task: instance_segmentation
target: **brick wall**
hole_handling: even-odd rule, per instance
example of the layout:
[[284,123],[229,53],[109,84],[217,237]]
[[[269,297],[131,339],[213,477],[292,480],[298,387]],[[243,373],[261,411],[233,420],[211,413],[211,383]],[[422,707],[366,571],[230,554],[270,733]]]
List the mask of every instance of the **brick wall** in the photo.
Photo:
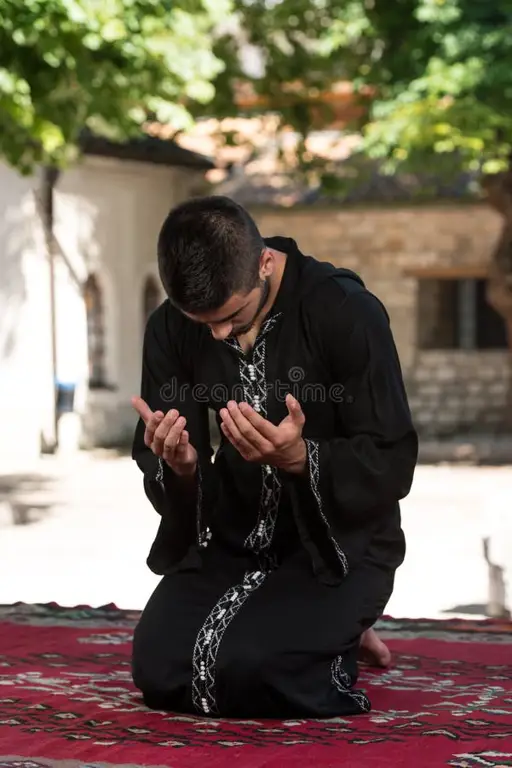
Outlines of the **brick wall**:
[[[421,351],[418,347],[419,331],[418,278],[409,273],[415,270],[485,268],[501,225],[500,217],[484,204],[472,205],[374,209],[284,209],[256,208],[251,211],[265,236],[280,235],[293,237],[304,252],[357,271],[370,289],[382,300],[389,312],[416,423],[422,433],[441,435],[470,431],[490,431],[503,424],[506,393],[510,374],[509,357],[506,351]],[[422,320],[428,322],[428,308],[422,307]]]

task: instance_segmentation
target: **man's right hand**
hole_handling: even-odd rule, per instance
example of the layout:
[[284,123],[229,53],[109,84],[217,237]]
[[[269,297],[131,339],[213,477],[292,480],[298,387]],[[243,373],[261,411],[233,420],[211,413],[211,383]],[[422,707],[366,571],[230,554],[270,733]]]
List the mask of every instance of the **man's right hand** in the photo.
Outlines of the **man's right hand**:
[[180,415],[178,411],[174,409],[164,415],[161,411],[153,412],[144,400],[139,397],[133,397],[131,401],[133,406],[146,426],[144,438],[145,444],[152,450],[154,454],[162,458],[177,475],[185,477],[191,477],[196,473],[198,457],[196,449],[189,443],[189,433],[185,430],[186,419]]

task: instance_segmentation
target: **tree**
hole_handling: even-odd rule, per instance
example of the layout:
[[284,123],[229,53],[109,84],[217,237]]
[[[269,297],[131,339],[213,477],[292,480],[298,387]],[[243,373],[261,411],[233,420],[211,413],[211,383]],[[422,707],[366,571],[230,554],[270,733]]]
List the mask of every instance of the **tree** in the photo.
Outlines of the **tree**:
[[[369,74],[376,86],[380,79],[384,82],[365,130],[365,149],[371,156],[383,158],[392,172],[400,161],[413,168],[422,167],[435,158],[450,171],[461,167],[480,177],[482,190],[491,204],[504,218],[503,229],[492,255],[487,292],[488,301],[504,317],[512,350],[512,72],[507,63],[512,52],[512,3],[506,0],[489,4],[481,0],[423,0],[414,4],[414,16],[422,24],[419,35],[406,38],[409,51],[407,77],[401,74],[393,47],[385,47],[378,68]],[[385,29],[382,17],[373,12],[373,24],[377,33]],[[426,32],[431,43],[429,49],[421,46],[421,37]]]
[[[221,71],[223,64],[212,51],[212,29],[229,10],[229,0],[110,0],[0,0],[0,156],[24,175],[41,169],[40,209],[45,232],[50,266],[50,291],[54,291],[53,193],[59,170],[78,158],[84,130],[119,141],[141,134],[143,125],[149,118],[172,123],[178,128],[188,126],[192,119],[186,105],[189,100],[203,104],[215,94],[210,80]],[[56,367],[56,344],[54,318],[52,324],[54,374]]]
[[[282,125],[291,126],[301,134],[300,170],[319,184],[333,184],[332,173],[306,150],[305,139],[316,123],[331,121],[326,95],[338,81],[350,82],[359,110],[349,116],[345,129],[361,133],[360,155],[378,163],[383,172],[393,173],[398,170],[435,172],[446,177],[465,171],[481,181],[480,188],[504,218],[503,232],[493,254],[489,278],[488,300],[506,320],[512,350],[512,95],[512,0],[397,0],[391,3],[369,0],[235,0],[239,24],[218,41],[216,50],[228,65],[216,78],[216,95],[212,105],[220,117],[238,112],[236,93],[244,86],[254,92],[253,107],[278,112]],[[256,48],[260,71],[249,72],[243,63],[248,44]]]
[[29,173],[37,165],[62,165],[77,157],[81,132],[86,128],[116,140],[138,134],[150,114],[162,122],[173,122],[178,128],[191,123],[185,104],[187,98],[203,103],[213,96],[212,77],[219,73],[223,64],[212,52],[211,29],[229,9],[229,0],[179,0],[173,3],[150,0],[0,0],[0,153],[18,170]]

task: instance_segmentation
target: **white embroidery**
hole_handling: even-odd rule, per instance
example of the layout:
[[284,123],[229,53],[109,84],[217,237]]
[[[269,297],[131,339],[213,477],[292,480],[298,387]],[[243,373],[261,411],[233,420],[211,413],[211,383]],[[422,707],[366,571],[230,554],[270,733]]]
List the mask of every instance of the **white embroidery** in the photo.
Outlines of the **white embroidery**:
[[219,648],[226,629],[252,593],[263,584],[267,576],[266,572],[258,571],[246,573],[242,583],[230,588],[220,599],[210,612],[197,636],[193,654],[193,669],[192,692],[193,704],[197,711],[206,714],[219,714],[216,701],[215,686],[216,665]]
[[258,552],[269,547],[271,543],[276,524],[280,500],[282,485],[274,469],[268,465],[262,465],[262,482],[260,498],[260,502],[257,521],[255,526],[245,541],[245,546],[254,551]]
[[273,328],[277,321],[281,317],[282,311],[273,315],[266,320],[263,324],[260,332],[261,336],[266,334]]
[[345,577],[349,570],[348,562],[345,554],[333,536],[331,530],[329,523],[323,511],[323,503],[319,489],[320,472],[319,463],[319,445],[316,441],[309,439],[305,439],[307,449],[310,483],[313,494],[316,500],[319,512],[328,532],[331,541],[342,566]]
[[248,363],[244,357],[239,357],[239,368],[240,376],[246,400],[251,406],[265,418],[267,415],[267,387],[265,366],[266,350],[266,339],[263,338],[254,346],[252,362]]
[[[208,547],[207,546],[212,537],[212,533],[207,526],[203,531],[202,524],[202,476],[200,467],[198,463],[197,468],[197,490],[196,513],[196,534],[197,544],[202,548]],[[158,457],[158,464],[155,476],[155,481],[158,482],[165,491],[164,476],[164,466],[162,457]]]
[[[269,465],[262,465],[261,470],[261,488],[259,509],[255,526],[245,541],[245,546],[254,551],[258,552],[270,546],[275,528],[281,495],[282,485],[275,469]],[[248,363],[243,357],[239,357],[239,364],[240,376],[246,401],[265,418],[267,417],[267,387],[265,367],[266,349],[266,340],[263,336],[255,345],[252,363]],[[267,333],[271,322],[274,318],[270,318],[266,323]]]
[[368,698],[363,692],[353,690],[351,680],[349,675],[343,668],[343,657],[339,656],[332,662],[331,669],[331,680],[340,693],[347,695],[357,704],[361,712],[369,712],[371,709],[371,704]]
[[164,488],[163,475],[164,477],[163,461],[161,457],[158,457],[157,469],[155,477],[155,481],[159,483]]
[[[262,585],[267,575],[267,570],[246,573],[242,583],[230,588],[219,600],[209,614],[197,636],[193,654],[192,694],[194,707],[202,714],[218,714],[215,692],[215,670],[219,648],[226,629],[242,607],[252,592]],[[253,351],[253,358],[251,364],[247,361],[237,339],[226,339],[226,343],[239,353],[239,371],[246,401],[265,418],[267,414],[267,388],[265,370],[266,341],[264,336],[274,326],[279,314],[264,322]],[[257,552],[270,547],[276,523],[281,489],[281,484],[274,467],[264,466],[262,470],[262,486],[258,516],[255,527],[246,540],[245,546]],[[200,510],[198,510],[198,534],[201,542],[200,529]],[[207,528],[206,533],[206,544],[210,535]]]
[[197,544],[202,548],[206,548],[211,540],[212,536],[210,529],[207,527],[203,530],[203,509],[202,511],[203,504],[202,475],[200,466],[198,461],[197,468],[197,490],[196,513]]

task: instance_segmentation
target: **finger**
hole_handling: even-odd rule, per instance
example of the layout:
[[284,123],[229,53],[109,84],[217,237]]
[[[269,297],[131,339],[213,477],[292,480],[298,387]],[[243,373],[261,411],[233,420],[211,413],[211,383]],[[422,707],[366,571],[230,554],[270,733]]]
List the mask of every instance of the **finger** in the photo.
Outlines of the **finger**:
[[179,416],[179,412],[172,408],[161,421],[154,433],[152,448],[153,452],[158,455],[162,454],[164,442],[166,438]]
[[272,443],[268,440],[256,429],[248,418],[244,414],[236,403],[230,402],[228,405],[228,410],[230,415],[242,437],[262,455],[272,452],[273,447]]
[[288,410],[290,416],[297,425],[302,426],[305,422],[305,417],[300,404],[290,393],[286,397],[286,403]]
[[180,448],[185,448],[188,446],[190,437],[188,431],[184,429],[181,434],[179,445]]
[[255,411],[248,403],[242,402],[239,406],[240,411],[246,419],[250,422],[257,432],[265,438],[272,444],[278,433],[278,427],[273,424]]
[[136,396],[131,398],[131,403],[134,408],[137,412],[146,425],[154,413],[153,412],[146,402],[140,397]]
[[144,438],[144,442],[148,447],[152,447],[155,432],[158,427],[163,419],[165,415],[159,411],[154,413],[150,418],[146,426]]
[[174,453],[175,458],[179,461],[187,456],[189,445],[189,438],[187,430],[183,430],[178,440]]
[[179,417],[169,432],[163,444],[163,458],[170,463],[176,459],[176,455],[182,432],[184,428],[186,421],[183,417]]
[[174,454],[177,460],[182,460],[186,458],[188,454],[189,446],[189,437],[184,437],[185,434],[188,434],[185,430],[183,430],[176,446]]
[[180,443],[181,435],[186,424],[186,420],[183,416],[179,416],[169,431],[164,441],[164,447],[170,447],[175,449]]
[[245,458],[254,454],[255,448],[243,437],[228,410],[229,409],[222,409],[220,413],[222,420],[222,424],[227,430],[227,432],[223,430],[230,441]]
[[239,446],[236,441],[235,438],[230,431],[226,423],[222,422],[220,426],[221,430],[227,439],[240,454],[241,452]]

